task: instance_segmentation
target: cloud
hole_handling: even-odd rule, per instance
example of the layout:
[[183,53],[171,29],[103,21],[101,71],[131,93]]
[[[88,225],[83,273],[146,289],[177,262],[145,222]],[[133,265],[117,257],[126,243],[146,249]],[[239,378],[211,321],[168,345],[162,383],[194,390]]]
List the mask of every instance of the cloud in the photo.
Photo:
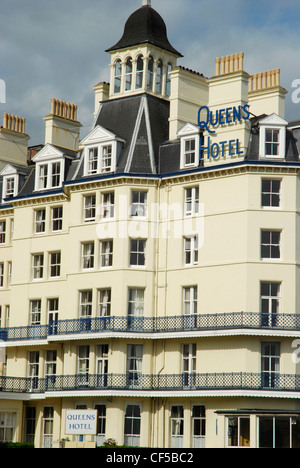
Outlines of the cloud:
[[[32,137],[30,144],[43,143],[44,133],[43,117],[50,111],[50,101],[52,97],[75,103],[79,106],[78,117],[84,126],[82,132],[88,131],[93,122],[94,99],[93,86],[100,81],[109,81],[109,70],[110,56],[104,50],[117,42],[122,35],[125,23],[130,14],[141,6],[141,0],[84,0],[11,0],[7,3],[2,0],[0,24],[0,79],[5,80],[7,89],[7,104],[0,104],[0,111],[13,113],[26,118],[26,130]],[[215,57],[245,51],[245,68],[250,74],[277,67],[281,68],[282,85],[290,91],[293,80],[299,78],[297,45],[300,17],[300,6],[298,0],[286,0],[282,2],[267,0],[225,0],[152,0],[152,5],[162,16],[166,22],[170,43],[185,56],[179,63],[209,76],[214,74]],[[298,108],[287,96],[287,119],[297,119]]]

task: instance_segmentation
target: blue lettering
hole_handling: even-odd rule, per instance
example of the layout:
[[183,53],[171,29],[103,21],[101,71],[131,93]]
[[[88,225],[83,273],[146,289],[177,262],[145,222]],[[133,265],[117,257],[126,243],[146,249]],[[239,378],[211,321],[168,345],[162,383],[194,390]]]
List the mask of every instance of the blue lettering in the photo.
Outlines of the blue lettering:
[[236,154],[238,155],[242,155],[243,153],[243,151],[239,151],[239,141],[237,138],[236,143]]
[[230,112],[232,109],[233,108],[227,108],[226,111],[226,124],[232,123],[232,121],[231,117]]
[[227,142],[225,141],[224,141],[220,142],[220,143],[222,150],[222,157],[225,157],[225,146]]
[[226,121],[225,123],[224,118],[223,114],[226,112],[226,109],[221,109],[219,112],[219,124],[221,125],[225,125]]
[[200,152],[205,151],[207,151],[207,159],[210,159],[210,137],[208,137],[207,140],[207,146],[201,146],[200,148]]
[[[203,106],[199,109],[198,114],[198,125],[201,129],[202,128],[206,129],[209,133],[213,134],[215,133],[214,131],[210,131],[208,127],[209,121],[210,112],[208,107],[207,106]],[[207,110],[206,121],[200,119],[200,115],[202,110]]]
[[229,154],[230,156],[234,156],[235,154],[234,150],[233,145],[235,142],[235,140],[230,140],[229,143]]
[[[215,144],[212,144],[211,149],[211,157],[215,159],[216,158],[219,156],[219,145],[217,143],[213,143]],[[214,154],[215,149],[216,149],[216,153]]]
[[212,126],[217,126],[219,122],[219,113],[217,110],[216,113],[215,121],[213,121],[213,112],[210,112],[210,122]]
[[243,106],[243,109],[246,114],[247,115],[243,116],[244,121],[245,120],[248,120],[250,116],[250,113],[248,109],[250,108],[250,105],[247,105]]
[[240,121],[241,119],[241,106],[239,106],[238,111],[236,107],[233,108],[233,122],[237,121],[236,120]]

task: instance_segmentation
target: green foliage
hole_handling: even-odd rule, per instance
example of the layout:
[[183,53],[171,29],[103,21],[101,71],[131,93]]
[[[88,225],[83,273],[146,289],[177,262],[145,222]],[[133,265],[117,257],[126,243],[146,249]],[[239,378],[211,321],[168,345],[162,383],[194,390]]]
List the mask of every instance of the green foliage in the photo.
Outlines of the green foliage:
[[34,447],[34,445],[33,444],[25,443],[21,443],[5,442],[7,443],[2,442],[1,444],[0,442],[0,449],[33,449]]

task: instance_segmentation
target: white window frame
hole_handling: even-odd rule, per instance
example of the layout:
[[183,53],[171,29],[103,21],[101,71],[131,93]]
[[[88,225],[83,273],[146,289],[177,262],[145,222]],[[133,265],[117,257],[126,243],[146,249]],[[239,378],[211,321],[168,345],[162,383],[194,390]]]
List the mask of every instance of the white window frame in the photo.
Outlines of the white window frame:
[[[194,216],[199,214],[199,186],[192,186],[194,187],[189,187],[185,188],[184,212],[185,216]],[[190,191],[190,196],[189,194]]]
[[142,317],[144,316],[145,308],[145,288],[131,288],[131,286],[128,290],[128,316],[137,317]]
[[111,192],[106,192],[102,193],[102,215],[103,219],[114,219],[115,215],[115,192],[113,191]]
[[[85,223],[94,222],[96,219],[96,196],[95,194],[91,194],[83,197],[83,220]],[[90,214],[90,216],[86,215]]]
[[[52,189],[57,189],[62,187],[64,171],[65,171],[65,161],[63,157],[58,159],[54,159],[50,161],[43,161],[36,163],[35,186],[35,191],[44,191]],[[60,170],[58,174],[54,173],[54,167],[56,164],[60,164]],[[47,174],[42,176],[41,174],[41,168],[46,166],[47,170]],[[53,177],[58,177],[59,180],[58,185],[53,185]],[[41,177],[47,181],[41,186]]]
[[[277,210],[281,208],[282,200],[282,183],[283,183],[282,179],[272,178],[262,178],[261,183],[261,205],[262,209],[266,209]],[[270,191],[264,191],[263,184],[265,182],[269,182],[270,184]],[[270,204],[264,204],[263,199],[263,195],[271,197],[270,198]],[[275,182],[279,183],[279,192],[275,192],[273,187],[274,183]],[[273,202],[273,197],[277,196],[279,200],[278,206],[274,205]]]
[[[183,127],[177,134],[180,139],[180,169],[188,169],[196,167],[199,167],[200,163],[200,137],[199,128],[192,124],[187,122]],[[186,142],[194,140],[195,146],[194,154],[195,152],[195,157],[194,162],[186,163],[186,153],[187,155],[186,146]]]
[[0,220],[0,245],[5,245],[6,241],[6,229],[7,225],[6,220],[2,220],[1,222]]
[[183,288],[183,314],[184,316],[195,315],[197,314],[198,302],[198,287],[196,286],[186,286],[184,287]]
[[[49,255],[49,278],[60,278],[61,276],[61,251],[56,251],[54,252],[50,252]],[[60,263],[56,262],[54,264],[52,256],[56,255],[55,256],[59,255],[60,257]],[[59,267],[59,275],[52,275],[51,272],[52,268],[58,269]]]
[[82,262],[82,270],[84,271],[89,270],[93,270],[95,266],[95,243],[96,242],[93,241],[89,242],[85,242],[81,244]]
[[[115,171],[116,165],[117,141],[110,140],[110,141],[103,142],[100,144],[88,145],[85,149],[85,166],[84,175],[88,176],[92,176],[107,173],[111,173]],[[97,158],[93,161],[97,161],[96,167],[92,169],[90,167],[91,162],[90,159],[90,152],[93,151],[97,153]],[[107,164],[107,159],[110,159],[110,164]],[[108,148],[109,152],[107,153]]]
[[79,307],[79,318],[82,318],[91,317],[93,312],[93,290],[91,289],[87,289],[89,290],[85,290],[79,291],[79,300],[80,298]]
[[110,316],[111,314],[111,288],[102,288],[98,290],[98,315],[99,317],[103,317]]
[[[145,268],[146,264],[146,256],[147,240],[145,239],[129,239],[130,246],[129,253],[129,263],[130,267],[139,268]],[[132,259],[132,255],[136,255],[137,262],[136,263],[132,263],[131,261]],[[137,245],[136,250],[133,250],[133,246],[132,243],[136,241]],[[139,259],[143,257],[144,255],[144,259],[143,263],[139,263]],[[143,249],[141,249],[141,246],[143,246]]]
[[100,241],[100,268],[111,268],[113,265],[113,240],[110,239],[106,240]]
[[[281,260],[282,254],[281,249],[282,251],[281,247],[282,241],[281,243],[282,235],[282,230],[268,229],[261,229],[261,259],[264,261],[277,261]],[[263,247],[268,248],[269,250],[270,256],[263,256],[262,251]],[[279,250],[279,256],[272,256],[273,247],[274,248]],[[273,242],[273,235],[278,233],[279,237],[278,243]],[[263,242],[263,234],[267,234],[269,237],[268,243],[267,241]]]
[[[117,59],[114,64],[114,94],[119,94],[121,93],[122,79],[122,63],[120,59]],[[118,69],[117,67],[118,65]]]
[[172,404],[170,411],[170,424],[171,448],[181,449],[183,447],[184,427],[184,406],[180,405]]
[[[288,123],[277,115],[273,114],[260,121],[259,125],[260,129],[259,146],[259,152],[260,158],[265,159],[270,159],[281,160],[285,158],[286,154],[286,128]],[[278,155],[272,155],[266,154],[266,134],[268,130],[279,130],[279,142]]]
[[[244,447],[250,447],[250,438],[249,441],[249,445],[241,445],[241,439],[240,441],[241,431],[241,424],[240,424],[242,419],[245,419],[249,421],[249,436],[251,435],[250,430],[250,416],[248,415],[232,415],[226,417],[226,447],[233,447],[237,448]],[[236,417],[237,421],[237,445],[229,445],[229,420],[234,418],[235,419]]]
[[[51,228],[52,232],[60,232],[62,231],[63,217],[63,206],[59,205],[61,206],[58,206],[52,207],[51,212]],[[57,210],[61,210],[61,212],[59,216],[55,217],[55,211]]]
[[[44,254],[42,253],[38,253],[36,254],[32,254],[32,277],[33,281],[42,280],[44,275]],[[43,262],[39,263],[41,259],[42,261]],[[38,264],[37,262],[38,259]]]
[[41,299],[32,299],[34,300],[30,300],[30,325],[33,326],[41,325],[41,306],[42,302]]
[[[2,196],[3,201],[7,198],[12,198],[16,196],[18,191],[18,181],[19,177],[18,174],[12,174],[3,177],[3,198]],[[13,189],[9,191],[8,184],[9,186],[9,181],[12,181],[13,185]]]
[[[1,435],[0,442],[12,442],[14,439],[16,428],[16,413],[5,412],[1,412],[0,415],[0,419]],[[12,436],[8,437],[8,432]]]
[[[193,266],[198,265],[198,256],[199,254],[198,249],[199,251],[198,242],[198,237],[199,236],[196,235],[192,236],[185,236],[184,239],[184,265],[187,266]],[[190,249],[188,249],[187,241],[188,242],[190,242]],[[190,258],[187,262],[187,257],[189,254]]]
[[[131,217],[140,218],[146,218],[147,216],[147,197],[148,193],[147,191],[139,190],[132,190],[131,195],[131,207],[130,211]],[[137,200],[138,201],[134,201],[134,196]]]
[[[36,235],[43,234],[46,232],[46,209],[44,208],[40,208],[42,209],[35,210],[34,213],[34,219],[35,217],[34,224],[34,231]],[[38,214],[40,214],[43,213],[43,217],[42,219],[38,219]]]
[[[139,446],[140,444],[141,431],[142,427],[141,428],[142,422],[142,408],[140,404],[136,404],[133,402],[131,403],[126,405],[124,417],[124,443],[129,446],[135,446],[135,445]],[[134,407],[139,408],[139,418],[138,416],[134,416],[133,412],[130,414],[128,414],[128,409],[129,407],[134,408]],[[134,421],[139,421],[139,434],[135,434],[133,433]],[[130,422],[130,427],[131,429],[129,434],[126,433],[126,426],[127,426],[126,422]]]
[[[280,282],[262,281],[260,283],[260,311],[262,318],[262,322],[264,326],[275,326],[278,324],[279,318],[281,311],[281,295],[282,285]],[[266,294],[263,294],[263,287],[268,290]],[[273,293],[272,290],[276,290],[276,294]]]

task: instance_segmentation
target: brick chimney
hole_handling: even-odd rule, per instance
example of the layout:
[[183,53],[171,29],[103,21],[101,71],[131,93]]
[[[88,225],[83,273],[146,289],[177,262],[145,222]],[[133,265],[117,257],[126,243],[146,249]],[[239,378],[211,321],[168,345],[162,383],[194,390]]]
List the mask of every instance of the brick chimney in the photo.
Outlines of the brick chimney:
[[30,138],[25,132],[25,119],[8,113],[3,113],[3,126],[0,126],[0,170],[8,163],[23,166],[27,166],[27,158],[28,142]]
[[45,136],[45,144],[50,144],[74,151],[78,151],[79,147],[80,133],[81,123],[77,121],[77,106],[54,98],[51,98],[51,107],[50,114],[44,117],[46,123]]

